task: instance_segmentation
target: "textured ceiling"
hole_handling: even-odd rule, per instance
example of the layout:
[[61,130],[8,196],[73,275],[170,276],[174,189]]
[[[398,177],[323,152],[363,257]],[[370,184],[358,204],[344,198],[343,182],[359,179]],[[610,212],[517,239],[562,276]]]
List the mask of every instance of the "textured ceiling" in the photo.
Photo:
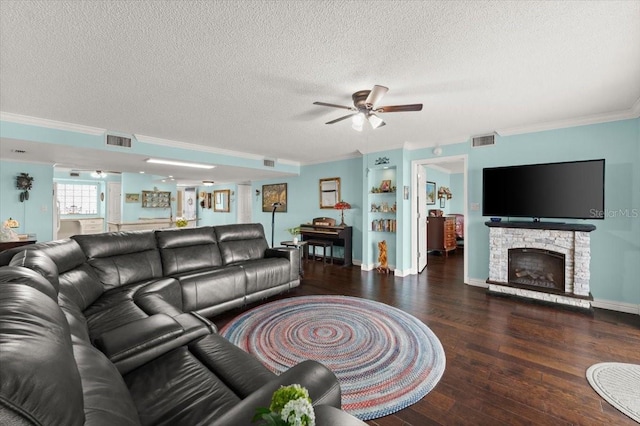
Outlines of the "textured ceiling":
[[[635,110],[640,98],[640,1],[255,1],[0,1],[0,111],[219,148],[305,164],[331,160],[365,152],[405,146],[415,147],[466,141],[472,135]],[[382,104],[424,103],[423,111],[383,114],[387,125],[376,130],[353,131],[348,120],[325,126],[324,122],[343,116],[346,111],[312,105],[314,100],[351,106],[351,93],[370,88],[376,83],[390,88]]]

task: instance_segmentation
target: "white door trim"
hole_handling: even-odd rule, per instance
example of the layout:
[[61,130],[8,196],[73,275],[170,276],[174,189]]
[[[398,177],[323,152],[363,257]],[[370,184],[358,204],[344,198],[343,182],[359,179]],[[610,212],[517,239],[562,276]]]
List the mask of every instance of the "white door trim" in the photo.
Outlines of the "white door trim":
[[[468,253],[469,242],[468,225],[468,162],[468,154],[460,155],[413,160],[411,163],[411,186],[415,191],[418,187],[417,178],[419,166],[431,165],[459,160],[462,160],[464,164],[464,176],[463,213],[465,217],[464,228],[465,248],[463,252],[464,256],[464,282],[469,284],[468,265],[469,258]],[[411,265],[410,274],[418,274],[417,255],[418,251],[417,242],[417,238],[411,238],[411,257],[412,261]],[[416,197],[411,197],[411,236],[417,232],[417,204]]]

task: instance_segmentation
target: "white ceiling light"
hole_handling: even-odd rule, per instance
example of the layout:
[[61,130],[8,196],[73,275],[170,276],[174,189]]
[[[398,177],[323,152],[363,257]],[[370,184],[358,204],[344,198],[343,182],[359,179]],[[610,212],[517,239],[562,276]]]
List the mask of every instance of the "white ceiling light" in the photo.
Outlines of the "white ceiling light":
[[359,113],[352,116],[352,127],[354,130],[361,131],[363,130],[364,117],[364,113]]
[[204,184],[202,185],[207,186],[212,186],[214,185],[214,181],[210,181],[206,180],[201,182]]
[[107,177],[107,174],[105,172],[97,170],[98,171],[91,172],[91,177],[96,178],[103,178]]
[[149,163],[169,165],[196,168],[208,169],[212,169],[216,166],[206,164],[186,162],[170,160],[158,159],[151,158],[144,160]]
[[384,124],[384,121],[381,119],[376,115],[372,113],[368,116],[368,120],[371,125],[374,130]]

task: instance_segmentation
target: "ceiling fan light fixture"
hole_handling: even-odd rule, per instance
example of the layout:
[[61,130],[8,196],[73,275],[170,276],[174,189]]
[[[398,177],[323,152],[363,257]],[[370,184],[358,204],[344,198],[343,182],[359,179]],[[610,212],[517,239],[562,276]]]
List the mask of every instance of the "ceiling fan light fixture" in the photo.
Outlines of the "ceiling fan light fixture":
[[373,129],[376,129],[384,124],[384,121],[381,119],[376,115],[372,113],[368,116],[368,120],[371,125]]
[[357,131],[361,132],[363,130],[363,126],[365,117],[363,113],[359,113],[352,116],[352,128]]

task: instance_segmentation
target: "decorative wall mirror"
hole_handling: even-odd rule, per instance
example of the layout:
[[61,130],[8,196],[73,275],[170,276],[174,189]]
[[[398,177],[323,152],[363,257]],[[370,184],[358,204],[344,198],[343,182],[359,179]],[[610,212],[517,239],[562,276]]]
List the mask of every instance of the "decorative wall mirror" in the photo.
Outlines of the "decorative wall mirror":
[[319,180],[320,209],[333,209],[336,204],[341,200],[340,187],[340,177],[334,177],[332,178],[324,178]]
[[213,204],[214,212],[230,212],[230,190],[214,190],[213,195]]

